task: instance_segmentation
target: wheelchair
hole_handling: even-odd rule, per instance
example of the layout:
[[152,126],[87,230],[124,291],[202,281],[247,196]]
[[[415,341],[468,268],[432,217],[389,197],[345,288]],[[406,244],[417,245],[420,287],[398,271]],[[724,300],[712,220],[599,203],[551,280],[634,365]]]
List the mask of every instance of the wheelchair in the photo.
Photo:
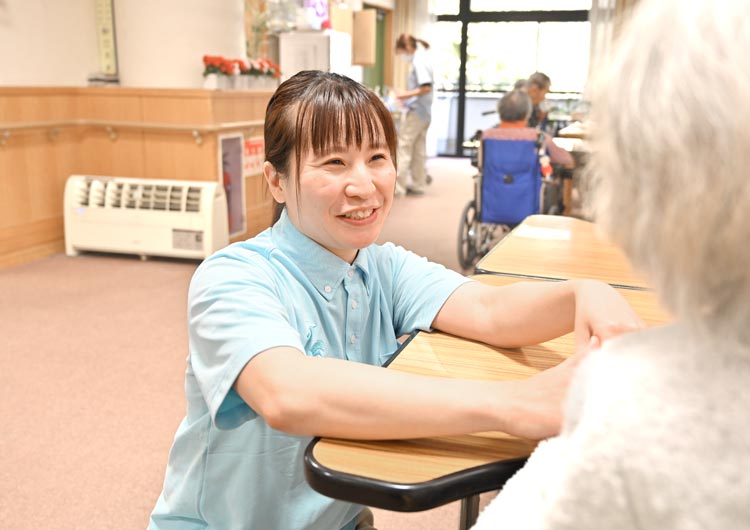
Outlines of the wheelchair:
[[538,141],[493,139],[480,140],[475,136],[466,146],[475,150],[476,155],[472,157],[472,164],[479,169],[474,178],[474,198],[467,203],[462,211],[458,233],[458,262],[463,269],[470,269],[507,233],[529,215],[538,214],[558,215],[564,212],[561,178],[555,175],[543,176],[540,160],[540,149],[541,137]]

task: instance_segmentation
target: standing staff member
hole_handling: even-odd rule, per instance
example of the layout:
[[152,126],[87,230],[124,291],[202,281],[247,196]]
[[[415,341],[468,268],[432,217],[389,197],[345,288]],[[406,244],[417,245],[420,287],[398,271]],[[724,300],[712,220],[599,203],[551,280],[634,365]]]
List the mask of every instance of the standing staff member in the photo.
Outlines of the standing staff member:
[[[425,168],[426,162],[426,136],[431,120],[431,109],[433,97],[433,71],[428,52],[429,44],[408,34],[401,34],[396,42],[395,49],[397,55],[401,55],[410,62],[407,84],[407,90],[396,95],[399,99],[403,100],[408,110],[399,127],[398,136],[398,164],[396,196],[402,196],[406,193],[422,196],[427,180]],[[408,184],[410,172],[412,184]]]
[[528,127],[539,128],[543,130],[546,124],[547,110],[543,109],[546,96],[550,89],[551,81],[547,75],[541,72],[535,72],[530,76],[526,82],[526,91],[531,99],[532,105],[532,111],[528,121]]

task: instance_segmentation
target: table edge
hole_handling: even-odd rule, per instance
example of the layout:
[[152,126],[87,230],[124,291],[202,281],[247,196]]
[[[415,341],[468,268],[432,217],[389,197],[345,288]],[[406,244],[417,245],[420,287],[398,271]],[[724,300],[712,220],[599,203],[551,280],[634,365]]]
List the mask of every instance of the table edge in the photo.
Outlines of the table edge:
[[[516,278],[534,280],[540,280],[560,282],[567,281],[569,279],[549,276],[543,276],[527,274],[517,273],[501,272],[478,268],[474,269],[474,275],[492,275],[512,277]],[[614,288],[641,291],[651,291],[652,289],[643,286],[622,284],[607,282],[603,282]]]
[[527,458],[516,458],[489,463],[446,475],[427,481],[415,483],[397,483],[333,470],[321,464],[313,455],[314,446],[320,438],[315,438],[307,447],[304,458],[305,477],[309,485],[317,492],[336,499],[392,511],[407,512],[423,511],[484,492],[501,488],[526,462]]
[[[307,446],[304,456],[304,470],[306,481],[317,492],[330,497],[345,501],[393,511],[410,512],[427,510],[480,493],[501,488],[506,481],[525,464],[526,458],[513,458],[476,466],[426,481],[414,483],[398,483],[337,471],[322,464],[314,457],[314,447],[322,438],[316,436]],[[388,367],[417,335],[421,331],[417,330],[411,333],[383,366]]]

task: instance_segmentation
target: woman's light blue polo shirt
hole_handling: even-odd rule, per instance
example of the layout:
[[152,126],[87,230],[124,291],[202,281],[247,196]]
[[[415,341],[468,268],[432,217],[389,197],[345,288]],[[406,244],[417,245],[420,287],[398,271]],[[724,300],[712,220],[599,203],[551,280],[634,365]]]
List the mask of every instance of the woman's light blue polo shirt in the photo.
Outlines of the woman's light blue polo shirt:
[[194,274],[189,291],[189,352],[186,375],[187,413],[177,431],[170,455],[163,490],[151,515],[150,530],[197,529],[230,530],[328,530],[344,528],[358,513],[362,507],[324,497],[308,487],[303,474],[303,454],[311,438],[290,435],[272,429],[231,388],[246,363],[260,352],[278,346],[291,346],[310,356],[332,357],[381,366],[398,347],[397,338],[418,329],[428,330],[437,313],[452,292],[469,279],[392,244],[374,245],[361,250],[351,266],[299,232],[284,213],[275,225],[254,238],[228,246],[203,262]]

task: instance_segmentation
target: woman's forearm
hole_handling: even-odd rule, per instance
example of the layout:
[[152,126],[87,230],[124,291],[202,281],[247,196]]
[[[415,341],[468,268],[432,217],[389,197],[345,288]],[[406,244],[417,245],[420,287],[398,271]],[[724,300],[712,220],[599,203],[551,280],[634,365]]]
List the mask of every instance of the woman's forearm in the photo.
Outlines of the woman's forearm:
[[564,366],[543,377],[516,382],[477,381],[420,376],[343,360],[307,357],[290,348],[277,348],[260,354],[245,367],[235,385],[239,393],[273,428],[298,435],[335,437],[357,439],[381,439],[412,438],[498,430],[533,438],[541,438],[558,433],[561,421],[559,404],[569,377]]

